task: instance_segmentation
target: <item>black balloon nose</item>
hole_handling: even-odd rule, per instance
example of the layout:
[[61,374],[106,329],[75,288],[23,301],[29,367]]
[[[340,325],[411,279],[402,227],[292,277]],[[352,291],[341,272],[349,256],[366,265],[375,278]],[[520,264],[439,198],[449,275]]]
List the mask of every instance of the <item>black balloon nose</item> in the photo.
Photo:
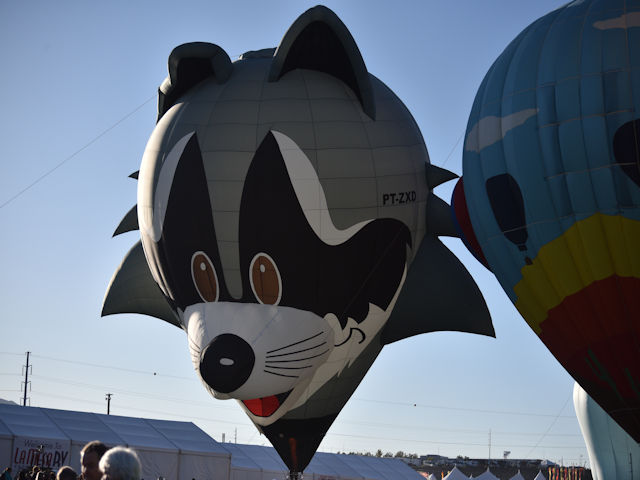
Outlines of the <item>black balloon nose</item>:
[[241,387],[247,380],[251,374],[255,361],[255,355],[250,345],[240,337],[232,334],[223,334],[214,338],[201,354],[200,365],[200,374],[206,383],[214,390],[221,393],[229,393]]

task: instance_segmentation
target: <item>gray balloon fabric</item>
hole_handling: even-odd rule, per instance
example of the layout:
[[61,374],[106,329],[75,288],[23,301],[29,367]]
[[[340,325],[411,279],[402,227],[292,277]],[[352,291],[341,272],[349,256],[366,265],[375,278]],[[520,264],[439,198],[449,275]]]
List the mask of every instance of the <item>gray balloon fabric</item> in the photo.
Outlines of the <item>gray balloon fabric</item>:
[[[116,274],[105,299],[103,314],[136,311],[157,316],[186,330],[195,369],[212,396],[236,399],[258,429],[268,437],[292,472],[302,472],[330,426],[385,344],[428,331],[455,330],[494,335],[489,314],[479,290],[464,267],[436,238],[454,232],[448,204],[434,196],[431,188],[456,176],[431,164],[423,138],[408,109],[387,86],[368,72],[358,48],[344,24],[328,9],[319,5],[302,14],[288,30],[278,48],[252,51],[232,63],[221,47],[200,43],[180,45],[169,56],[169,76],[159,89],[159,120],[147,146],[140,167],[137,212],[142,248],[136,248]],[[157,296],[150,302],[151,285]]]

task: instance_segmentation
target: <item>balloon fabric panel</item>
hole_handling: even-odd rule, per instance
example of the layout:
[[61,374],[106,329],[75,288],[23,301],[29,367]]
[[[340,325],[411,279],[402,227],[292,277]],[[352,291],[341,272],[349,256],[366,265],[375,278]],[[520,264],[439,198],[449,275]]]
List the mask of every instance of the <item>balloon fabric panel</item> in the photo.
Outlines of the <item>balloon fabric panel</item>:
[[640,6],[627,1],[588,0],[572,2],[542,17],[518,35],[489,70],[478,91],[469,120],[463,160],[464,188],[471,226],[489,266],[528,324],[575,379],[636,439],[640,442],[640,337],[639,328],[640,266],[637,246],[640,242],[640,145],[637,113],[640,94],[640,75],[636,67],[639,59],[631,53],[640,51]]
[[[436,236],[454,231],[447,204],[435,196],[431,189],[455,176],[430,164],[423,137],[410,112],[388,87],[368,72],[358,48],[344,24],[328,9],[319,5],[302,14],[287,31],[277,49],[250,51],[233,63],[218,45],[198,42],[177,46],[168,57],[169,75],[160,86],[158,121],[145,150],[139,173],[137,215],[142,244],[117,271],[105,296],[103,314],[134,312],[155,315],[186,330],[193,366],[205,389],[218,399],[235,399],[261,433],[270,440],[295,477],[304,470],[327,431],[386,343],[429,331],[451,330],[495,335],[486,305],[472,277]],[[153,301],[136,297],[131,292],[154,293]]]

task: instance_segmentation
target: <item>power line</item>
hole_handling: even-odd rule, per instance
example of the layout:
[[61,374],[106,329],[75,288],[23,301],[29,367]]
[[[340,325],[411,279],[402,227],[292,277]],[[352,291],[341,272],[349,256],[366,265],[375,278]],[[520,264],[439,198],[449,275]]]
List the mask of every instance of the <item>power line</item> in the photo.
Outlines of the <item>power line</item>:
[[[368,435],[342,434],[330,432],[325,436],[337,436],[344,437],[361,438],[375,440],[395,441],[400,442],[421,443],[443,445],[452,445],[471,446],[486,447],[486,442],[479,443],[463,442],[440,441],[432,440],[419,440],[402,438],[380,437],[375,437]],[[561,445],[557,446],[545,445],[545,448],[562,449],[571,449],[582,448],[582,446],[573,446]],[[493,446],[501,448],[511,447],[516,448],[524,448],[531,447],[531,445],[521,445],[505,444],[503,445],[493,444]]]
[[565,408],[569,400],[573,395],[573,393],[570,393],[570,394],[562,407],[558,413],[558,414],[551,423],[547,429],[542,435],[539,440],[536,444],[527,455],[528,456],[529,455],[537,448],[547,435],[548,433],[555,424],[560,415]]
[[[207,417],[200,417],[187,414],[146,409],[130,406],[125,404],[120,406],[121,411],[136,411],[158,415],[170,416],[182,419],[193,420],[201,420],[203,421],[239,425],[243,422],[237,421],[225,420]],[[49,397],[79,402],[83,404],[90,404],[99,406],[104,409],[104,402],[82,400],[78,398],[38,391],[33,391],[33,393],[40,396]],[[248,423],[242,426],[252,427],[253,426]],[[245,421],[250,422],[247,416]]]
[[[414,424],[410,425],[403,425],[378,422],[350,421],[346,420],[340,423],[347,425],[358,425],[368,427],[380,428],[409,429],[425,431],[434,431],[454,433],[481,434],[486,434],[485,430],[422,427]],[[139,397],[178,403],[182,405],[188,404],[207,408],[213,406],[212,402],[200,402],[182,398],[162,396],[151,394],[120,389],[108,388],[112,391],[125,396]],[[102,391],[107,387],[103,385],[97,385],[78,382],[40,375],[34,375],[33,377],[40,380],[55,382],[57,384],[64,384],[89,388],[95,390]],[[541,432],[509,432],[497,431],[493,434],[504,435],[532,436],[539,437]],[[550,437],[582,437],[578,434],[549,434],[547,430],[544,435]],[[216,405],[216,409],[237,409],[237,405],[229,406]]]
[[[415,403],[367,399],[354,397],[351,401],[358,401],[404,406],[415,408],[439,409],[455,411],[464,411],[474,413],[485,413],[503,415],[528,416],[531,417],[550,417],[556,420],[559,418],[565,418],[574,419],[575,417],[566,415],[546,414],[530,412],[505,411],[501,410],[491,410],[433,405],[413,404]],[[36,357],[43,358],[82,365],[94,366],[107,369],[122,370],[134,373],[139,373],[148,375],[155,372],[133,370],[103,365],[87,364],[82,362],[78,362],[34,355]],[[43,378],[60,383],[102,390],[107,386],[101,385],[95,385],[39,375],[35,375],[36,378]],[[160,397],[155,395],[120,389],[118,393],[149,398],[162,398],[171,401],[183,403],[190,401],[173,397]],[[169,375],[162,375],[165,377],[192,380],[196,380],[193,378]],[[116,391],[116,389],[109,387],[112,390]],[[202,401],[198,404],[203,405]]]
[[475,413],[483,413],[505,415],[514,415],[521,416],[540,417],[567,418],[576,418],[572,416],[560,416],[553,414],[547,414],[528,412],[524,412],[500,410],[493,410],[469,408],[455,407],[436,405],[431,405],[406,402],[399,402],[380,400],[355,398],[352,400],[376,403],[381,403],[385,404],[398,405],[415,408],[421,408],[438,409],[458,411],[465,411]]
[[[343,420],[340,424],[353,425],[359,425],[367,427],[382,428],[406,429],[438,432],[459,433],[483,435],[487,434],[485,430],[459,429],[453,428],[442,428],[426,427],[414,424],[408,425],[394,424],[375,422],[362,422]],[[515,432],[493,431],[494,434],[501,435],[528,436],[533,436],[537,437],[541,436],[540,432]],[[582,438],[581,434],[546,434],[550,437],[577,437]]]
[[445,159],[445,160],[440,167],[444,168],[444,166],[450,158],[453,153],[457,147],[461,140],[464,136],[465,132],[463,131],[457,140],[455,144]]
[[[577,435],[549,434],[564,410],[566,403],[557,415],[544,414],[540,413],[464,408],[429,404],[429,405],[378,399],[354,398],[350,401],[360,401],[413,408],[418,407],[478,413],[504,414],[538,417],[553,417],[552,423],[535,445],[515,445],[511,443],[503,446],[510,448],[519,447],[531,448],[529,455],[548,437],[581,437]],[[110,386],[91,384],[34,374],[32,378],[37,379],[39,384],[43,381],[49,381],[59,384],[65,384],[104,391],[116,392],[123,395],[135,396],[198,406],[209,407],[211,404],[173,397],[167,397],[121,389],[114,389]],[[356,422],[342,421],[343,425],[355,424],[376,428],[402,428],[414,431],[439,431],[455,433],[481,434],[487,432],[457,429],[436,429],[413,424],[409,426],[371,422]],[[203,417],[199,417],[171,412],[145,409],[119,404],[122,411],[136,411],[148,414],[158,414],[192,421],[196,420],[237,425],[242,422]],[[130,369],[105,365],[90,364],[73,360],[37,355],[32,355],[32,357],[78,365],[94,367],[140,374],[157,376],[157,372]],[[481,446],[487,443],[476,443],[472,440],[465,442],[449,442],[425,440],[412,440],[391,438],[384,435],[377,437],[330,433],[327,435],[347,436],[369,438],[377,438],[389,441],[409,441],[423,443]],[[104,405],[104,403],[94,402],[83,400],[77,396],[73,398],[39,391],[39,395],[70,400],[84,404]],[[493,432],[500,435],[540,436],[540,433],[514,432]],[[195,380],[194,376],[190,378],[172,375],[164,375],[165,378],[173,378]],[[236,409],[240,412],[236,405],[225,407],[216,407],[221,408]],[[565,446],[557,448],[582,448]],[[545,444],[544,448],[556,448]],[[0,352],[4,354],[13,354],[9,352]],[[575,418],[570,415],[565,418]]]
[[[359,401],[373,403],[379,403],[387,405],[395,405],[414,408],[439,409],[454,411],[463,411],[475,413],[537,417],[547,417],[555,419],[563,418],[574,419],[574,416],[515,411],[468,408],[428,404],[421,404],[415,403],[353,397],[350,401]],[[85,366],[122,371],[138,374],[149,375],[197,382],[196,377],[189,377],[165,374],[161,374],[151,371],[137,370],[100,364],[93,364],[84,362],[39,355],[34,355],[32,357],[73,364],[80,366]],[[53,380],[73,384],[75,383],[69,381],[50,378]],[[137,393],[124,390],[118,393],[126,393],[135,394]],[[89,384],[83,384],[77,381],[75,384],[83,386],[89,386]],[[106,387],[94,385],[90,387],[103,389]],[[138,395],[144,396],[146,394],[139,393]]]
[[165,374],[161,374],[157,372],[138,370],[99,364],[94,364],[85,362],[51,357],[38,355],[34,355],[34,357],[54,361],[73,364],[80,366],[85,366],[123,371],[131,373],[165,377],[184,380],[197,381],[194,377],[189,377]]
[[[154,394],[138,392],[127,390],[108,387],[111,390],[119,394],[150,399],[158,399],[183,404],[188,404],[205,407],[211,407],[211,403],[207,402],[199,402],[188,399],[173,397],[162,396]],[[102,391],[107,387],[104,385],[98,385],[72,381],[58,378],[40,375],[34,375],[35,378],[53,382],[57,384],[64,384]]]
[[154,95],[141,104],[121,118],[109,127],[96,136],[86,144],[64,159],[52,168],[46,171],[25,187],[12,196],[0,205],[0,209],[1,209],[12,202],[44,179],[66,163],[78,155],[134,114],[146,105],[150,101],[157,97]]

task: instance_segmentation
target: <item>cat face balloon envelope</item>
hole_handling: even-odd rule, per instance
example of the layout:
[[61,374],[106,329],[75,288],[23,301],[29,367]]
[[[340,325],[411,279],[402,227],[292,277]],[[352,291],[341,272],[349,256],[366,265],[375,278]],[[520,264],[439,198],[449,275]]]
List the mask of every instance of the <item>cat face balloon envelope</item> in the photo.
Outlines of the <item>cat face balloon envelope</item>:
[[384,345],[411,335],[436,330],[455,330],[494,335],[485,303],[467,271],[435,236],[453,233],[448,205],[431,193],[432,187],[454,176],[430,164],[423,138],[407,108],[382,82],[368,73],[355,42],[342,22],[328,9],[316,6],[303,14],[289,29],[277,50],[250,51],[233,64],[220,46],[204,43],[185,44],[174,49],[169,58],[169,76],[159,89],[159,120],[146,148],[139,174],[138,204],[124,219],[116,233],[139,228],[142,241],[131,250],[113,278],[104,302],[103,315],[128,312],[145,313],[171,322],[187,331],[192,362],[205,387],[217,398],[236,398],[251,420],[268,437],[292,472],[303,471],[327,430]]

